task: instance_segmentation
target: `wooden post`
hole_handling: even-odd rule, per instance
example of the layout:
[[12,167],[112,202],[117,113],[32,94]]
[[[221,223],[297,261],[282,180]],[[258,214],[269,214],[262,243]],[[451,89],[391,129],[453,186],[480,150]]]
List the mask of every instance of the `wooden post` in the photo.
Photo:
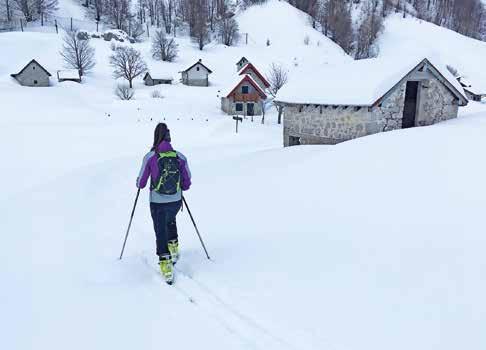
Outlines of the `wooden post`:
[[245,33],[245,42],[247,46],[248,44],[248,33]]
[[96,21],[96,31],[99,32],[99,21]]
[[73,31],[73,19],[71,16],[70,21],[70,30]]
[[41,26],[44,26],[44,17],[42,12],[41,15]]
[[22,19],[18,20],[20,21],[21,31],[23,32],[24,31],[23,27],[23,23]]
[[149,29],[149,25],[147,21],[146,25],[147,31],[147,37],[150,37]]
[[55,19],[55,26],[56,32],[58,35],[58,28],[57,19]]
[[243,121],[243,118],[242,117],[234,116],[233,116],[233,118],[236,122],[236,135],[238,132],[238,123]]

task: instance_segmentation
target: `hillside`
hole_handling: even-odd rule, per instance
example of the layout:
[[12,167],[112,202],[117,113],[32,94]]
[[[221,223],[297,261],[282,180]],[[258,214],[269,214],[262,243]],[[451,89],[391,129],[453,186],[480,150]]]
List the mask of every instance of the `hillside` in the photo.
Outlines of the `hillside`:
[[[245,55],[265,72],[273,61],[288,67],[290,80],[313,71],[315,67],[350,60],[339,47],[310,27],[306,15],[283,2],[271,1],[236,15],[242,32],[249,34],[249,45],[226,47],[213,43],[200,52],[186,37],[177,37],[181,55],[173,64],[152,61],[149,41],[132,45],[142,51],[149,66],[179,79],[179,72],[200,58],[213,70],[208,88],[189,87],[178,83],[171,86],[146,87],[137,79],[135,101],[119,101],[112,92],[116,84],[108,63],[110,44],[102,40],[91,40],[96,50],[97,67],[80,84],[55,82],[48,88],[22,88],[9,76],[34,57],[53,74],[63,66],[60,55],[61,37],[52,33],[0,33],[0,47],[9,54],[0,60],[0,90],[2,115],[0,119],[1,198],[0,245],[0,325],[3,349],[101,350],[222,349],[449,350],[483,350],[486,346],[484,331],[486,304],[484,213],[486,202],[484,151],[486,147],[486,103],[472,103],[461,109],[457,119],[427,127],[388,132],[332,146],[305,146],[282,149],[282,132],[272,108],[264,125],[245,119],[237,136],[233,119],[220,111],[219,92],[235,79],[237,59]],[[168,287],[158,275],[147,189],[141,193],[123,261],[117,260],[136,193],[135,182],[143,156],[151,145],[154,126],[161,120],[169,123],[174,146],[188,157],[194,184],[186,196],[213,261],[206,261],[186,209],[177,216],[183,257],[177,266],[175,286]],[[485,77],[480,60],[486,45],[425,23],[391,16],[380,39],[381,56],[391,60],[402,55],[420,55],[433,45],[437,55],[470,76]],[[308,75],[310,84],[324,83],[321,77]],[[149,97],[154,90],[162,91],[163,99]],[[427,35],[417,36],[419,28],[426,28]],[[304,45],[304,36],[309,35],[310,45]]]

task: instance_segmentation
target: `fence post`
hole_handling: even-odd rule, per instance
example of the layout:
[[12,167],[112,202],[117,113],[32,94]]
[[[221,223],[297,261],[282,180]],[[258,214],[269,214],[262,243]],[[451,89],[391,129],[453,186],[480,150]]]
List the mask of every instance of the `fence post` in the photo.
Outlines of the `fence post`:
[[150,37],[149,29],[149,25],[147,21],[146,25],[147,31],[147,37]]
[[42,12],[41,15],[41,26],[44,26],[44,16]]
[[55,19],[55,26],[56,32],[58,35],[58,28],[57,19]]
[[70,30],[73,31],[73,19],[71,16],[70,21]]
[[96,31],[99,32],[99,21],[96,21]]
[[23,26],[23,22],[21,18],[19,21],[20,21],[21,30],[23,33],[24,29]]

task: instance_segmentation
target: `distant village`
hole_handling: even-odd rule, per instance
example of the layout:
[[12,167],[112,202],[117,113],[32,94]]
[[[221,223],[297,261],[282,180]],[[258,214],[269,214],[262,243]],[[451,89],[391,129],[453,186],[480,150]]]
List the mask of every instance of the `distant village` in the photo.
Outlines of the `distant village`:
[[[334,144],[360,137],[390,130],[430,125],[457,117],[459,107],[467,105],[468,101],[480,101],[486,97],[486,92],[477,88],[463,77],[455,77],[448,71],[434,64],[426,58],[419,62],[409,71],[391,82],[380,76],[380,69],[374,70],[378,73],[371,79],[356,80],[355,71],[351,67],[360,63],[362,71],[374,68],[364,66],[363,62],[368,61],[371,65],[374,60],[364,60],[344,65],[340,76],[343,82],[349,81],[358,92],[346,94],[337,94],[336,89],[330,82],[321,89],[309,89],[309,79],[295,79],[285,85],[275,98],[269,94],[271,83],[248,58],[242,57],[235,63],[235,73],[234,80],[225,91],[220,91],[221,110],[228,115],[255,116],[264,115],[267,103],[271,103],[283,112],[283,146],[290,146],[310,144]],[[49,87],[52,75],[37,60],[33,59],[18,72],[10,75],[21,85],[29,87]],[[180,73],[180,83],[198,88],[210,86],[210,74],[214,72],[200,59]],[[146,72],[142,77],[145,86],[173,84],[174,77],[153,69]],[[77,69],[56,71],[56,77],[59,82],[67,81],[81,83],[83,77]],[[389,89],[367,100],[356,99],[355,95],[377,90],[377,86],[388,85]]]

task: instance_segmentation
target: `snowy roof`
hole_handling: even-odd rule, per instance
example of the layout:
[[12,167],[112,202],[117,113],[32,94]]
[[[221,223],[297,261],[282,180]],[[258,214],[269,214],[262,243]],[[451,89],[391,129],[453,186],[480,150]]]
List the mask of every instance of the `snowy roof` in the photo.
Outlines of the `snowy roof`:
[[276,100],[285,103],[317,104],[328,105],[341,105],[372,106],[376,104],[410,73],[422,64],[428,64],[430,72],[435,75],[446,84],[451,91],[461,100],[463,104],[467,104],[467,99],[460,83],[447,69],[445,64],[433,63],[428,59],[412,59],[392,60],[375,58],[355,61],[349,63],[327,66],[320,70],[316,70],[293,78],[281,88],[277,95]]
[[210,75],[212,72],[212,70],[211,70],[206,66],[203,64],[201,59],[200,59],[192,65],[186,69],[181,72],[186,72],[188,71],[198,64],[199,64],[205,68],[208,72]]
[[169,80],[173,80],[173,78],[171,75],[164,71],[160,69],[156,69],[150,68],[148,72],[145,75],[143,79],[145,80],[148,74],[153,79]]
[[486,95],[486,81],[483,81],[481,85],[478,81],[473,82],[472,84],[470,80],[463,77],[458,78],[464,89],[476,95]]
[[223,89],[222,92],[222,96],[227,97],[232,93],[233,93],[236,88],[244,81],[246,80],[258,90],[262,96],[262,97],[266,98],[267,97],[264,91],[256,81],[249,75],[246,75],[242,76],[238,76],[238,78],[230,83],[227,88]]
[[57,72],[58,76],[59,79],[66,80],[76,80],[80,79],[80,75],[78,70],[74,69],[70,69],[68,70],[60,70]]

